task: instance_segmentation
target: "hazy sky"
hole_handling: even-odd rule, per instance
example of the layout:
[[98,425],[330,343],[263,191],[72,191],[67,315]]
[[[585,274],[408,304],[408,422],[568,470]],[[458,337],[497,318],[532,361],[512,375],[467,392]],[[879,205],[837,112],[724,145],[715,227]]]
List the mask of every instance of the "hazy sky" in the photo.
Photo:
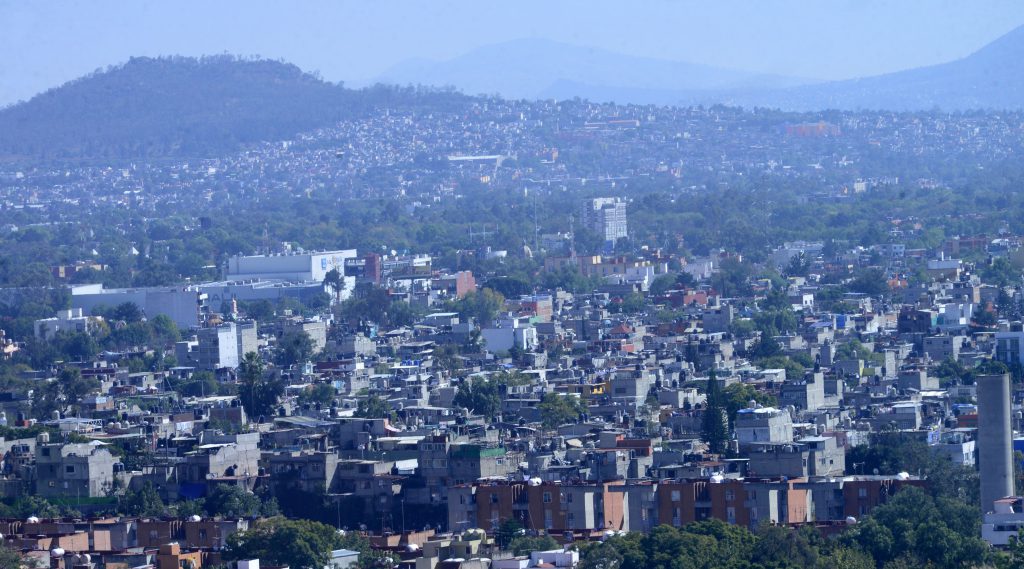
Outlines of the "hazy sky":
[[625,53],[786,75],[830,79],[870,75],[961,58],[1024,22],[1024,3],[1019,0],[711,0],[695,1],[617,0],[514,0],[302,1],[254,0],[83,0],[49,1],[0,0],[0,105],[27,98],[47,88],[136,55],[193,55],[231,53],[284,59],[332,80],[358,84],[372,79],[396,63],[415,57],[450,59],[482,45],[523,38],[536,37]]

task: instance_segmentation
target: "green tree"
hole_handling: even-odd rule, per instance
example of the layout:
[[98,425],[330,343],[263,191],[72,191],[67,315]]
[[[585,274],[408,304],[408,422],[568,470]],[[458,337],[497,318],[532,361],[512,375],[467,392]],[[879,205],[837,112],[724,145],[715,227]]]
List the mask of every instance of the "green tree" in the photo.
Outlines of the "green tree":
[[777,398],[773,395],[758,390],[754,385],[738,382],[730,385],[723,390],[723,396],[725,400],[725,407],[731,425],[735,419],[736,413],[740,410],[748,407],[750,401],[754,401],[763,406],[773,406],[777,405]]
[[305,404],[319,404],[322,406],[329,406],[334,400],[337,394],[334,386],[330,383],[317,383],[310,388],[303,391],[299,396],[300,403]]
[[278,361],[280,365],[286,368],[309,360],[313,355],[315,348],[313,340],[306,331],[297,331],[284,333],[279,340],[277,348]]
[[657,276],[651,283],[649,289],[649,293],[651,296],[658,297],[662,296],[677,285],[677,275],[672,273],[668,273]]
[[387,401],[377,395],[371,395],[366,398],[359,401],[355,413],[356,417],[371,419],[390,418],[393,413]]
[[167,510],[166,506],[155,488],[151,482],[146,482],[141,488],[136,491],[128,489],[120,502],[123,513],[130,516],[157,517],[164,515]]
[[151,330],[151,336],[158,345],[163,346],[171,345],[180,340],[180,331],[174,321],[168,316],[163,314],[159,314],[150,319],[148,323]]
[[231,534],[227,540],[227,547],[223,554],[225,561],[231,561],[258,558],[268,564],[286,565],[294,569],[320,569],[328,563],[331,550],[342,549],[347,541],[333,527],[310,520],[291,520],[279,517],[257,521],[249,530]]
[[561,395],[554,393],[546,393],[538,405],[538,409],[541,417],[542,424],[547,428],[552,429],[559,426],[576,420],[580,414],[584,412],[585,408],[580,400],[574,396]]
[[496,532],[495,537],[497,545],[503,549],[508,549],[510,544],[514,538],[525,534],[525,528],[517,519],[510,517],[503,521],[499,526]]
[[253,493],[237,485],[218,484],[206,498],[204,504],[204,509],[209,516],[221,516],[227,518],[253,518],[259,516],[263,507],[262,501]]
[[454,405],[468,409],[475,414],[481,415],[491,420],[501,411],[501,397],[497,380],[474,377],[461,382],[453,400]]
[[323,283],[325,287],[329,288],[333,293],[336,302],[340,302],[346,286],[344,276],[337,268],[333,268],[326,273]]
[[248,416],[253,419],[272,415],[275,407],[284,390],[284,384],[279,380],[273,380],[266,377],[264,362],[259,354],[255,352],[250,352],[245,355],[241,364],[238,369],[239,381],[239,397]]
[[492,322],[504,306],[505,299],[503,295],[489,288],[484,288],[478,291],[471,291],[455,303],[455,308],[462,319],[474,318],[479,325],[484,326]]
[[507,549],[512,551],[514,555],[528,555],[534,551],[547,551],[560,548],[558,542],[548,535],[542,536],[518,536],[512,539]]
[[72,367],[65,367],[58,375],[56,379],[48,382],[40,388],[34,390],[32,410],[34,415],[39,419],[51,419],[54,411],[59,411],[62,416],[77,414],[78,406],[84,397],[100,388],[100,383],[97,379],[82,377],[80,369]]
[[706,400],[702,420],[701,438],[709,445],[710,452],[720,454],[725,452],[728,439],[728,431],[726,413],[726,402],[723,396],[721,387],[716,377],[714,370],[710,370],[706,390]]
[[0,543],[0,567],[13,569],[17,569],[23,566],[24,560],[22,556],[17,552],[10,548],[5,543]]

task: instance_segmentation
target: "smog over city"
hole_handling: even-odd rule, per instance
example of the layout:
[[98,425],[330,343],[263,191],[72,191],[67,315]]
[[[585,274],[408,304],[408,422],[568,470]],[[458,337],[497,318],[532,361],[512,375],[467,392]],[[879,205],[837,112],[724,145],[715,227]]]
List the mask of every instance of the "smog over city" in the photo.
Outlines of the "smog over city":
[[1024,5],[1014,0],[732,0],[398,1],[0,0],[0,569],[863,569],[1024,567],[1024,147]]

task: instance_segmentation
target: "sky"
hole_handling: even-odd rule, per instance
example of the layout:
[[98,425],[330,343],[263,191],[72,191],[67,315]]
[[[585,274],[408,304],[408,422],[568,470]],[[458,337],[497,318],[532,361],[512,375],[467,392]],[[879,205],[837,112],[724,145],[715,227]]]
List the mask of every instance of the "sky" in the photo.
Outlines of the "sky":
[[517,0],[494,1],[466,0],[320,0],[164,0],[0,0],[0,106],[14,103],[102,67],[121,63],[133,56],[232,54],[284,59],[308,71],[317,71],[326,79],[356,86],[368,83],[394,65],[413,58],[451,59],[481,46],[525,38],[539,38],[633,55],[698,63],[780,75],[831,80],[861,77],[954,60],[965,56],[1024,23],[1024,3],[1019,0]]

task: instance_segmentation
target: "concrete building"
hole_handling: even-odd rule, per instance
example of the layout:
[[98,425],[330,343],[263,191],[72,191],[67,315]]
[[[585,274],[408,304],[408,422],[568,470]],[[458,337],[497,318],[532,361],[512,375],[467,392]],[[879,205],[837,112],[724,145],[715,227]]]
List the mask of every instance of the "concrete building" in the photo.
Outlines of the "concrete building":
[[59,443],[48,444],[41,442],[37,448],[36,461],[36,494],[43,497],[98,497],[107,495],[113,486],[115,465],[119,462],[106,448],[86,443],[67,444]]
[[493,353],[509,351],[515,346],[524,351],[530,351],[535,348],[538,342],[536,330],[532,325],[523,322],[516,318],[505,318],[498,321],[495,326],[481,329],[481,336],[486,341],[485,348]]
[[756,445],[754,450],[748,455],[749,459],[748,471],[751,475],[767,477],[784,476],[792,478],[804,478],[812,476],[824,477],[841,476],[845,473],[845,449],[838,446],[835,437],[807,437],[790,444],[770,444]]
[[327,322],[321,320],[295,319],[284,323],[282,330],[284,334],[304,332],[309,335],[313,343],[314,353],[317,353],[323,350],[327,342]]
[[594,198],[584,202],[581,213],[581,221],[586,228],[599,235],[607,242],[613,243],[627,236],[626,202],[621,198],[614,197],[610,198]]
[[179,328],[186,330],[199,326],[203,320],[203,315],[207,307],[207,295],[196,286],[105,289],[102,284],[71,286],[71,308],[82,310],[83,314],[90,313],[96,306],[113,307],[125,303],[134,303],[148,319],[161,314],[171,318]]
[[982,539],[994,546],[1004,547],[1010,544],[1010,538],[1017,538],[1019,532],[1024,526],[1024,498],[1017,496],[1010,496],[996,500],[993,505],[993,510],[984,514],[982,526]]
[[55,317],[37,320],[34,323],[34,334],[37,339],[51,340],[60,333],[89,333],[94,324],[102,321],[102,317],[85,316],[81,308],[70,309],[58,311]]
[[735,420],[735,430],[738,442],[742,448],[761,443],[787,443],[793,441],[793,423],[788,411],[770,407],[740,409]]
[[277,279],[295,282],[322,282],[329,271],[335,269],[344,274],[346,259],[356,259],[357,253],[355,249],[318,252],[293,252],[278,254],[245,256],[237,255],[228,259],[226,270],[227,277],[232,280],[253,279]]
[[1010,379],[1008,374],[1000,375],[983,375],[976,378],[978,397],[978,448],[981,485],[980,490],[982,512],[992,512],[996,501],[1014,494],[1014,484],[1012,458],[1011,404]]
[[1024,328],[1020,322],[1015,322],[1010,325],[1010,330],[1006,331],[997,332],[995,336],[996,346],[995,358],[1000,361],[1007,364],[1017,364],[1024,363]]
[[[181,360],[181,350],[178,350],[179,363],[183,365],[193,364],[200,369],[213,370],[226,368],[234,369],[239,366],[246,353],[258,351],[258,343],[257,326],[255,320],[246,322],[229,322],[213,327],[201,329],[196,336],[198,340],[194,350],[185,351],[186,360]],[[188,343],[182,342],[179,345]]]
[[[233,300],[248,302],[266,300],[275,303],[286,298],[294,299],[305,302],[324,292],[325,288],[322,281],[311,281],[297,282],[281,279],[270,279],[255,278],[251,279],[222,281],[195,285],[199,290],[207,295],[207,303],[213,311],[221,311],[223,306]],[[355,285],[355,277],[346,277],[346,286],[341,295],[342,300],[347,299]]]

